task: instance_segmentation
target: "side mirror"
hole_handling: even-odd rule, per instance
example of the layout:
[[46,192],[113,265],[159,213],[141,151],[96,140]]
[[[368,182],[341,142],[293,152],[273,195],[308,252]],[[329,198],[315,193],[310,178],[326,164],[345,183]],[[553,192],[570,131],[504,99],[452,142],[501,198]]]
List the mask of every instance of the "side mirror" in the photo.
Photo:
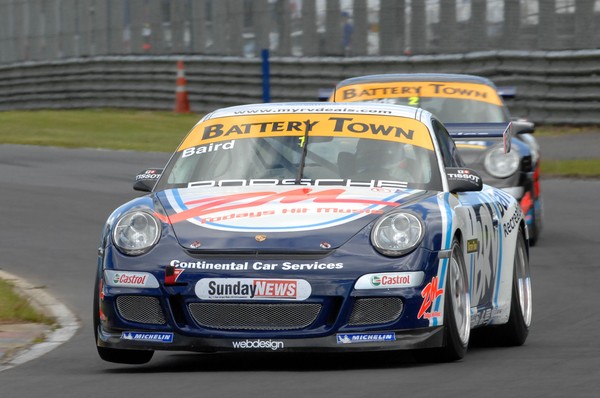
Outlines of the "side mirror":
[[483,183],[479,174],[473,169],[466,168],[446,167],[446,175],[450,192],[453,193],[462,192],[481,191],[483,187]]
[[162,173],[164,169],[160,168],[161,169],[147,169],[136,175],[135,180],[133,187],[134,190],[146,192],[151,192]]
[[318,91],[318,100],[321,102],[333,101],[332,96],[335,90],[336,89],[328,88],[319,88]]

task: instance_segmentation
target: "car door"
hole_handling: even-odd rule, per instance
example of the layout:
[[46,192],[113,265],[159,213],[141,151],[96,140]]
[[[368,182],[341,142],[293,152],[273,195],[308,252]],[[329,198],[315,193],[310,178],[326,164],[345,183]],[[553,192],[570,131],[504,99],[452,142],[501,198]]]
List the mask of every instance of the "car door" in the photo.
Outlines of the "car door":
[[[455,209],[457,220],[462,232],[462,247],[469,279],[471,298],[471,307],[476,309],[475,314],[483,314],[478,321],[483,323],[491,314],[491,310],[497,306],[497,290],[498,272],[500,265],[500,244],[502,237],[499,230],[502,208],[498,203],[498,199],[494,188],[484,185],[483,190],[474,192],[460,192],[454,194],[459,204]],[[465,167],[453,140],[441,122],[432,118],[432,125],[437,138],[445,167]]]

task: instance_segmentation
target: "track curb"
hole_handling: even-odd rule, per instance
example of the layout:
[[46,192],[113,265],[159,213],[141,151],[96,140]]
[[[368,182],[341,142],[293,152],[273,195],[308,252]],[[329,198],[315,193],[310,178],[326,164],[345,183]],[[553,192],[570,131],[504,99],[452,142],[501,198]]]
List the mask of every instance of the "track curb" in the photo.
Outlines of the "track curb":
[[8,358],[4,358],[0,364],[0,372],[17,366],[39,357],[51,351],[67,341],[74,336],[80,326],[79,322],[73,313],[63,304],[42,288],[34,286],[23,279],[0,269],[0,278],[9,281],[19,293],[29,299],[32,305],[33,305],[55,320],[57,326],[52,328],[45,334],[43,342],[35,343],[35,340],[25,341],[24,347],[11,354]]

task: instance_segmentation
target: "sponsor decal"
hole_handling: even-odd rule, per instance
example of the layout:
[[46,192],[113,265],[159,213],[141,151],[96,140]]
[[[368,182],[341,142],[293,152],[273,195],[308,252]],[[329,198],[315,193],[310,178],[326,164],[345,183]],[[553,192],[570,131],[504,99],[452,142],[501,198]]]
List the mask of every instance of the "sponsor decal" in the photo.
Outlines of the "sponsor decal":
[[310,295],[312,290],[310,285],[307,281],[300,279],[275,279],[227,278],[203,278],[196,283],[195,290],[196,295],[201,299],[220,300],[237,300],[241,299],[256,300],[284,300],[301,301],[307,299]]
[[204,261],[188,261],[172,260],[169,264],[171,267],[185,269],[211,270],[226,271],[243,271],[248,270],[248,262],[238,263],[234,262],[226,263],[215,263]]
[[363,333],[341,334],[336,335],[337,344],[369,343],[370,342],[382,342],[395,341],[396,339],[395,333],[391,332],[386,333]]
[[413,287],[420,286],[424,278],[424,274],[421,270],[417,272],[393,272],[387,273],[367,274],[360,277],[355,284],[354,289],[378,289],[401,288]]
[[296,263],[287,261],[280,263],[268,263],[260,261],[256,261],[251,263],[247,261],[243,262],[218,263],[208,262],[204,260],[200,261],[188,261],[172,260],[168,266],[178,269],[212,270],[225,271],[244,271],[248,270],[263,271],[281,270],[286,271],[321,271],[343,269],[344,263],[324,263],[316,261],[308,263]]
[[[467,231],[467,236],[472,236],[477,237],[477,250],[472,253],[471,266],[473,270],[471,292],[471,303],[474,308],[480,303],[488,302],[493,299],[494,285],[498,275],[499,247],[498,243],[501,238],[499,234],[499,228],[494,227],[494,216],[497,211],[503,211],[502,206],[492,206],[490,197],[490,203],[479,204],[473,203],[466,207],[468,220],[467,224],[471,228]],[[467,250],[469,245],[467,241]]]
[[194,155],[198,155],[215,151],[222,150],[229,150],[234,149],[235,140],[223,143],[211,143],[207,145],[203,145],[201,146],[188,148],[183,151],[181,157],[183,158],[188,157]]
[[330,137],[369,138],[373,139],[407,143],[425,148],[433,151],[433,145],[427,127],[421,122],[415,119],[398,116],[380,115],[362,115],[358,117],[351,114],[344,115],[336,114],[310,114],[303,117],[299,114],[268,114],[225,117],[210,119],[196,125],[177,150],[189,156],[196,154],[199,150],[208,151],[210,143],[225,142],[230,143],[237,139],[267,137],[303,137],[307,134],[313,136]]
[[478,239],[471,239],[467,241],[467,253],[470,253],[477,252],[479,247],[479,243]]
[[440,317],[441,313],[438,311],[433,311],[427,312],[430,308],[436,299],[438,297],[444,293],[444,289],[438,288],[438,277],[436,276],[426,285],[421,294],[423,301],[417,316],[418,319],[424,318],[425,319],[430,319],[436,317]]
[[511,205],[511,204],[514,199],[510,194],[503,191],[504,190],[497,189],[493,189],[492,194],[497,200],[501,206],[500,211],[501,209],[501,215],[503,218],[506,209],[507,211]]
[[[255,191],[207,197],[198,199],[198,191],[173,189],[164,192],[174,212],[168,216],[157,215],[162,221],[174,224],[185,221],[208,228],[229,231],[254,231],[258,232],[287,231],[300,231],[327,228],[347,223],[369,215],[381,215],[386,207],[396,207],[400,205],[399,201],[421,192],[414,190],[403,190],[384,197],[385,193],[375,198],[343,188],[320,189],[311,187],[289,189],[281,188],[270,191]],[[286,223],[282,223],[281,216],[285,216]]]
[[149,169],[138,175],[135,177],[136,181],[143,180],[152,180],[156,179],[157,180],[160,178],[162,170]]
[[184,271],[184,269],[180,268],[175,268],[174,266],[168,265],[170,266],[165,267],[165,285],[175,285],[177,284],[177,280],[179,277]]
[[479,184],[480,180],[481,180],[479,176],[472,174],[471,170],[465,169],[458,169],[457,168],[456,173],[447,173],[447,177],[450,179],[459,180],[464,180],[472,182],[474,184]]
[[488,308],[488,309],[481,311],[471,315],[471,327],[474,327],[484,325],[489,323],[492,318],[493,314],[493,310]]
[[498,95],[492,87],[483,84],[454,82],[390,82],[386,83],[371,83],[352,85],[340,88],[336,90],[335,96],[338,101],[348,102],[361,101],[366,101],[384,98],[409,98],[409,105],[418,106],[418,97],[425,97],[452,98],[473,100],[495,104],[501,106],[502,103]]
[[320,263],[316,261],[312,263],[301,263],[283,262],[281,269],[284,270],[300,271],[321,270],[326,270],[343,269],[343,263]]
[[123,333],[122,331],[121,340],[138,341],[146,341],[162,343],[173,343],[173,333],[147,332],[136,332],[128,331]]
[[144,272],[134,272],[124,271],[104,270],[104,278],[108,286],[115,287],[123,287],[146,288],[158,288],[159,286],[158,281],[152,274]]
[[269,349],[275,351],[284,348],[284,342],[275,340],[265,340],[257,339],[255,340],[250,340],[232,341],[232,346],[236,349]]
[[512,215],[508,221],[504,222],[503,225],[504,237],[505,237],[511,234],[518,226],[523,216],[522,210],[520,206],[516,206]]

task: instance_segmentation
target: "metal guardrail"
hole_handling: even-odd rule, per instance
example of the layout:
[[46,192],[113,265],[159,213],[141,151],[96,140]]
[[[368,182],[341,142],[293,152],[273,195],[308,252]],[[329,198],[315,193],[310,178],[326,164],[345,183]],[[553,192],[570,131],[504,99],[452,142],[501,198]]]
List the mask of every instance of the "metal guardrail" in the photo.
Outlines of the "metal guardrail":
[[[260,59],[237,57],[193,56],[103,56],[53,61],[17,63],[0,66],[0,110],[31,109],[118,108],[172,110],[174,106],[177,60],[185,61],[188,94],[192,112],[205,113],[226,106],[249,103],[262,102],[262,67]],[[516,97],[506,101],[513,114],[541,124],[600,124],[600,50],[545,52],[493,51],[462,54],[379,57],[270,57],[270,93],[272,101],[316,101],[320,88],[331,88],[342,79],[365,74],[426,72],[475,74],[487,77],[499,86],[511,85],[517,88]]]

